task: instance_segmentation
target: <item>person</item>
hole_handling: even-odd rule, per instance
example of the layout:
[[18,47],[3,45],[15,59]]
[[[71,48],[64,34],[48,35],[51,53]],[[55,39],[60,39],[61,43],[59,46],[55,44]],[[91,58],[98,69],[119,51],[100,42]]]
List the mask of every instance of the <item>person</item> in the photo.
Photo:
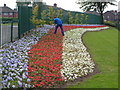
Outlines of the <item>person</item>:
[[59,26],[60,27],[62,35],[64,36],[64,32],[62,24],[62,21],[58,18],[54,17],[54,24],[56,24],[54,32],[55,35]]

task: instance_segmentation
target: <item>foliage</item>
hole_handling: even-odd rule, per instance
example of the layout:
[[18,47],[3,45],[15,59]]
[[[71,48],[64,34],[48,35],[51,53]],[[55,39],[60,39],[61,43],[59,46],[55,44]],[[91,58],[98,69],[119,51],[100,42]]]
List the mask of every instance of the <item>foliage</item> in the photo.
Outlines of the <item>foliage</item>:
[[45,11],[42,12],[42,15],[43,18],[42,19],[38,19],[38,5],[36,5],[33,7],[32,14],[33,14],[30,20],[36,27],[37,28],[43,26],[45,23],[44,17],[45,17],[43,14],[45,14]]
[[78,15],[77,13],[75,16],[75,24],[79,24],[79,20]]
[[53,23],[53,19],[55,15],[55,10],[54,12],[53,7],[49,7],[48,15],[49,23],[51,26]]
[[113,26],[117,26],[116,25],[117,22],[109,21],[105,21],[103,22],[107,25]]
[[81,18],[80,19],[80,24],[83,24],[84,20],[84,14],[80,14]]
[[116,2],[116,0],[112,0],[105,2],[98,2],[100,1],[97,2],[93,0],[89,1],[90,0],[81,0],[83,1],[79,0],[78,0],[77,4],[80,4],[81,7],[79,7],[83,9],[83,11],[91,11],[89,10],[97,11],[101,16],[102,22],[103,24],[103,12],[108,5],[108,4],[112,5],[116,5],[112,2]]
[[82,14],[80,14],[81,18],[80,19],[80,24],[84,24],[82,23],[87,24],[88,22],[88,15]]
[[71,12],[68,12],[68,22],[69,24],[73,24],[74,20],[73,22],[73,15],[72,17]]
[[87,25],[88,21],[88,15],[85,15],[85,22]]
[[62,19],[62,9],[61,9],[57,11],[57,15],[58,13],[57,17],[61,19]]
[[43,10],[41,14],[41,17],[42,23],[40,24],[44,25],[46,23],[45,19],[47,15],[46,14],[46,10]]

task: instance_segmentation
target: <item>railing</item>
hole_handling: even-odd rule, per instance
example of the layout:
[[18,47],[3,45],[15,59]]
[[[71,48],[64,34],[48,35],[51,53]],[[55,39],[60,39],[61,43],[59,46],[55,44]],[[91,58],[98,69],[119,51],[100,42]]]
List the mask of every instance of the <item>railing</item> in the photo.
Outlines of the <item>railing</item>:
[[[0,46],[1,46],[6,43],[11,42],[12,42],[16,39],[18,38],[18,20],[16,19],[11,19],[13,18],[9,19],[2,19],[0,25]],[[16,24],[16,25],[15,26],[15,24]]]

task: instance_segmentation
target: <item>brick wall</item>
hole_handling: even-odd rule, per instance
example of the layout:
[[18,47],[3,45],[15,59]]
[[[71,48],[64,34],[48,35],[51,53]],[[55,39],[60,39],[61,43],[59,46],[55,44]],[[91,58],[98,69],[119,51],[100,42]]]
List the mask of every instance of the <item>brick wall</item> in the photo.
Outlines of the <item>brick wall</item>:
[[18,13],[14,12],[16,13],[12,13],[12,16],[11,13],[8,13],[8,15],[4,15],[4,13],[2,13],[2,17],[18,17]]

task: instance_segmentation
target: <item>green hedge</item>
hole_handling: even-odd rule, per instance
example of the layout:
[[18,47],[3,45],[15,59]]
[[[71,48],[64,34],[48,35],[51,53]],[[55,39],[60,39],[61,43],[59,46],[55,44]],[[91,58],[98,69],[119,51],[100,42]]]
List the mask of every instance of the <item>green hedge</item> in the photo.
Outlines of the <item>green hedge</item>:
[[117,28],[119,31],[120,29],[120,24],[117,23],[119,22],[111,21],[104,21],[104,24],[110,26]]
[[0,21],[1,19],[3,24],[7,23],[11,23],[11,21],[16,22],[18,22],[18,18],[0,18]]

